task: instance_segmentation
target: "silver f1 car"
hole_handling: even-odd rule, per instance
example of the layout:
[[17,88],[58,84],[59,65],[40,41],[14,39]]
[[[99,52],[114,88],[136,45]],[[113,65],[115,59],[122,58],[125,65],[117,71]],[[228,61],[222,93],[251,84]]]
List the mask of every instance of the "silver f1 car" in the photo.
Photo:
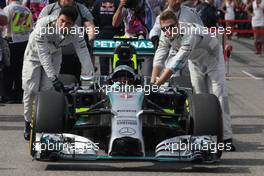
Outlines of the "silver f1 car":
[[[219,145],[222,141],[222,120],[221,109],[217,98],[210,94],[193,94],[192,89],[180,83],[189,81],[184,78],[174,78],[164,85],[159,87],[151,85],[148,77],[143,77],[138,74],[137,51],[151,53],[146,48],[140,50],[134,45],[126,41],[113,47],[114,51],[110,52],[109,47],[105,53],[101,47],[97,52],[114,56],[113,71],[109,76],[101,76],[90,78],[82,77],[83,85],[78,86],[72,77],[63,75],[61,79],[65,85],[65,92],[61,93],[53,91],[41,92],[36,99],[31,127],[30,148],[31,155],[37,160],[139,160],[172,161],[192,161],[213,162],[219,160],[221,156]],[[149,41],[139,41],[147,43]],[[150,46],[147,44],[140,46]]]

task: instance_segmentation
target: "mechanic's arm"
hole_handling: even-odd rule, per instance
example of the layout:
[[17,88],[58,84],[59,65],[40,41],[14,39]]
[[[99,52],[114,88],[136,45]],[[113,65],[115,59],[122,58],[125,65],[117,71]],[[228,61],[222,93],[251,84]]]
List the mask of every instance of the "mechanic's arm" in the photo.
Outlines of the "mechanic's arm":
[[151,39],[156,36],[160,36],[161,35],[160,20],[160,16],[157,16],[153,27],[152,28],[149,34],[149,38]]
[[151,79],[151,82],[154,83],[156,82],[157,76],[158,78],[164,66],[164,63],[167,58],[171,47],[169,41],[167,41],[163,33],[160,38],[158,49],[156,50],[155,55],[153,61],[153,67]]
[[42,18],[43,17],[48,16],[50,8],[49,10],[48,6],[47,6],[43,8],[40,13],[38,17],[38,19]]
[[157,49],[159,44],[159,38],[161,34],[160,22],[160,18],[159,17],[161,16],[157,16],[155,23],[153,27],[150,32],[149,37],[153,44],[155,49]]
[[84,21],[84,26],[87,32],[87,34],[90,42],[91,41],[95,39],[95,26],[93,21],[86,21],[85,23]]
[[192,35],[190,36],[185,35],[183,39],[182,38],[181,46],[176,55],[172,57],[166,65],[164,71],[160,77],[161,78],[154,83],[157,85],[161,85],[165,83],[171,76],[173,74],[184,67],[191,53],[191,52],[198,43],[199,39],[198,41],[199,36]]
[[48,78],[52,81],[57,77],[54,67],[52,63],[52,57],[49,50],[49,46],[48,41],[46,35],[48,34],[41,34],[40,30],[41,30],[40,28],[36,29],[40,32],[35,32],[37,33],[35,37],[36,45],[40,62]]
[[79,5],[78,5],[82,14],[82,15],[84,19],[83,23],[83,27],[86,29],[88,37],[89,37],[89,41],[93,40],[95,37],[95,29],[94,18],[92,14],[88,8],[81,4]]
[[81,36],[80,36],[77,34],[74,39],[73,44],[75,48],[77,54],[80,62],[82,66],[82,73],[80,74],[88,76],[93,76],[94,74],[94,69],[89,52],[84,38]]
[[118,8],[113,17],[112,24],[113,27],[119,27],[121,25],[123,18],[123,9],[126,3],[126,0],[120,0],[120,4],[119,4]]

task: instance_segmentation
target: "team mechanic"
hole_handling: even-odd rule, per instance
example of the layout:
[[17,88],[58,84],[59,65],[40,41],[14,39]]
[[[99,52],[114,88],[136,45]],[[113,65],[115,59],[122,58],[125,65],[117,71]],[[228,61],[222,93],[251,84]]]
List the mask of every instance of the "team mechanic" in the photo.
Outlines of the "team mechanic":
[[[24,94],[23,101],[24,99],[24,112],[25,124],[24,139],[29,140],[30,123],[31,119],[32,109],[33,103],[36,93],[41,91],[50,90],[54,87],[56,91],[61,91],[63,88],[63,84],[58,80],[58,76],[60,69],[62,52],[61,49],[64,46],[72,42],[76,50],[77,54],[80,59],[82,66],[82,75],[93,75],[94,71],[89,52],[86,46],[86,43],[83,37],[77,33],[70,32],[70,29],[73,29],[76,20],[78,16],[78,13],[75,7],[71,6],[66,6],[61,9],[59,16],[48,16],[43,18],[39,20],[33,32],[31,33],[27,47],[25,52],[24,59],[22,75]],[[51,28],[55,29],[56,32],[52,32]]]
[[[169,10],[173,11],[178,18],[180,22],[184,22],[195,23],[202,25],[203,25],[203,23],[199,15],[199,14],[196,13],[195,9],[190,8],[186,6],[181,6],[182,0],[168,0],[168,6],[167,10]],[[160,19],[160,15],[156,17],[156,20],[154,25],[150,32],[149,37],[153,42],[156,46],[157,46],[159,39],[159,37],[161,34]]]
[[[168,0],[168,6],[167,10],[169,10],[173,11],[181,23],[182,22],[194,23],[198,24],[203,25],[203,23],[199,15],[199,14],[196,13],[195,9],[190,8],[186,6],[181,6],[181,4],[183,0]],[[155,23],[152,29],[151,29],[149,37],[154,44],[155,48],[158,48],[159,38],[161,34],[160,20],[160,16],[157,16]],[[183,68],[173,75],[178,76],[185,76],[189,75],[188,67],[187,63]]]
[[[164,83],[170,78],[172,74],[176,72],[184,66],[188,60],[191,79],[192,84],[196,93],[209,93],[209,90],[218,97],[222,109],[223,117],[223,138],[226,145],[228,143],[232,151],[236,149],[232,143],[232,135],[231,122],[227,89],[225,79],[225,71],[224,58],[221,45],[219,43],[218,39],[210,34],[205,34],[199,33],[197,29],[203,27],[194,23],[181,23],[180,26],[176,15],[171,11],[164,11],[160,16],[160,20],[161,28],[163,32],[160,38],[159,46],[155,54],[153,65],[153,69],[151,81],[157,85],[160,85]],[[165,65],[164,71],[161,73],[162,69]],[[157,79],[159,75],[161,77],[158,79]],[[188,31],[190,32],[183,32]]]

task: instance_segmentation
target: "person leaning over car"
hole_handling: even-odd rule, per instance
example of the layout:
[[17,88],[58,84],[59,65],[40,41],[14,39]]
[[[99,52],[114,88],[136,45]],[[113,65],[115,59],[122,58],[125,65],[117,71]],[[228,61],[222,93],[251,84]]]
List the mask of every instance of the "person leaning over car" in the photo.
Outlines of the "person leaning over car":
[[[169,10],[173,11],[178,18],[180,22],[185,22],[194,23],[198,24],[203,25],[203,23],[198,13],[196,13],[195,9],[185,6],[181,6],[182,2],[182,0],[168,0],[168,6],[167,10]],[[160,16],[157,16],[155,23],[153,27],[150,32],[150,38],[154,45],[156,49],[157,49],[159,41],[159,37],[161,33],[160,24]],[[189,76],[189,74],[188,65],[186,64],[183,68],[173,75],[176,76]]]
[[[198,24],[203,25],[203,23],[198,13],[196,13],[195,9],[190,8],[186,6],[181,6],[181,4],[183,0],[168,0],[168,6],[167,10],[169,10],[173,11],[179,20],[181,22],[185,22],[194,23]],[[149,37],[155,45],[157,47],[159,39],[160,33],[161,35],[160,20],[160,16],[157,16],[156,19],[155,23],[153,27],[150,32],[150,36]]]
[[70,31],[75,30],[76,26],[74,26],[76,20],[78,16],[78,12],[74,6],[64,6],[61,10],[58,16],[52,16],[52,15],[39,19],[34,30],[30,35],[27,47],[25,52],[22,75],[24,94],[24,112],[25,124],[24,139],[29,140],[30,123],[31,119],[33,102],[35,97],[38,92],[55,89],[57,91],[63,90],[63,84],[58,80],[58,76],[60,69],[62,53],[62,47],[72,43],[82,64],[82,75],[92,76],[94,73],[94,69],[86,43],[82,36]]
[[[222,48],[217,38],[209,33],[202,33],[203,26],[193,23],[179,23],[178,19],[172,11],[166,10],[160,16],[160,23],[162,31],[158,48],[154,56],[153,67],[151,82],[157,85],[161,85],[170,79],[171,75],[183,67],[188,60],[191,80],[195,93],[209,93],[209,90],[218,97],[222,109],[223,119],[223,138],[225,143],[229,143],[229,145],[234,151],[235,149],[232,143],[232,135],[231,122],[228,98],[226,82],[225,81],[225,69],[224,58]],[[165,67],[162,73],[161,71],[163,67]]]
[[[94,19],[90,11],[83,5],[79,3],[74,0],[59,0],[56,2],[48,5],[44,8],[42,10],[39,16],[39,19],[48,15],[54,15],[58,16],[60,11],[62,7],[67,6],[75,6],[78,12],[78,16],[75,24],[80,27],[84,27],[87,34],[85,37],[87,44],[88,48],[95,37],[95,26],[93,21]],[[62,48],[62,64],[61,73],[64,74],[70,74],[75,76],[78,81],[80,79],[81,69],[81,65],[79,61],[73,46],[74,45],[70,44],[69,45]]]

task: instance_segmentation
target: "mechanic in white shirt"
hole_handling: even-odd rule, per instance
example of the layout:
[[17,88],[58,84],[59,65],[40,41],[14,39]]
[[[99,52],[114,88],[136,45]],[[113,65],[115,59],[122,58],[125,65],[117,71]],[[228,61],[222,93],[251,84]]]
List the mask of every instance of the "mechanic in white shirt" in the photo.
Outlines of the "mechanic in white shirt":
[[[51,15],[53,15],[58,16],[62,7],[67,6],[75,6],[78,12],[78,16],[75,23],[78,26],[83,29],[83,31],[88,35],[85,35],[85,37],[89,51],[91,51],[91,48],[92,42],[95,37],[96,29],[93,21],[94,19],[91,13],[88,8],[87,8],[82,4],[77,2],[77,0],[57,0],[59,1],[50,4],[44,7],[39,15],[39,19],[46,16]],[[70,44],[62,48],[62,60],[61,73],[64,74],[70,74],[75,76],[77,80],[79,80],[81,72],[81,65],[79,61],[73,46],[74,45]],[[92,56],[92,61],[94,62],[93,58]]]
[[160,16],[160,21],[162,32],[158,49],[156,51],[153,63],[153,69],[151,81],[157,85],[160,85],[166,82],[170,78],[172,74],[176,72],[184,66],[187,61],[188,61],[192,85],[193,85],[195,93],[209,93],[209,92],[216,95],[219,99],[222,110],[223,118],[223,138],[225,143],[231,143],[232,150],[236,150],[232,143],[232,135],[231,122],[228,98],[227,88],[225,80],[225,69],[224,58],[222,48],[217,38],[210,33],[203,33],[203,27],[197,24],[191,23],[181,23],[180,25],[176,15],[170,10],[163,12]]
[[[167,10],[169,10],[173,11],[179,20],[181,22],[185,22],[194,23],[198,24],[203,25],[203,23],[200,17],[196,12],[195,9],[185,6],[181,6],[182,0],[168,0],[168,6]],[[156,19],[155,23],[152,29],[151,29],[149,37],[153,43],[156,49],[158,47],[159,39],[161,33],[160,22],[160,16],[157,16]],[[189,76],[189,74],[188,65],[185,65],[182,69],[175,73],[174,76]]]
[[94,69],[86,43],[82,35],[80,35],[75,31],[77,27],[73,25],[76,20],[78,15],[77,9],[73,6],[66,6],[61,9],[59,16],[49,16],[39,19],[33,32],[31,33],[24,57],[22,76],[24,93],[24,110],[25,124],[24,139],[29,140],[30,123],[31,119],[33,102],[36,94],[41,91],[50,90],[54,88],[57,91],[63,91],[63,84],[58,79],[62,57],[62,52],[61,48],[66,45],[72,43],[80,60],[82,67],[82,75],[90,76],[94,75]]
[[[167,10],[169,10],[173,11],[179,20],[181,22],[185,22],[194,23],[198,24],[203,25],[203,23],[199,15],[199,14],[196,13],[195,9],[190,8],[186,6],[181,6],[182,0],[168,0],[168,6]],[[154,43],[158,43],[158,40],[161,33],[160,22],[160,16],[157,16],[156,19],[155,23],[153,27],[150,32],[149,37]]]

